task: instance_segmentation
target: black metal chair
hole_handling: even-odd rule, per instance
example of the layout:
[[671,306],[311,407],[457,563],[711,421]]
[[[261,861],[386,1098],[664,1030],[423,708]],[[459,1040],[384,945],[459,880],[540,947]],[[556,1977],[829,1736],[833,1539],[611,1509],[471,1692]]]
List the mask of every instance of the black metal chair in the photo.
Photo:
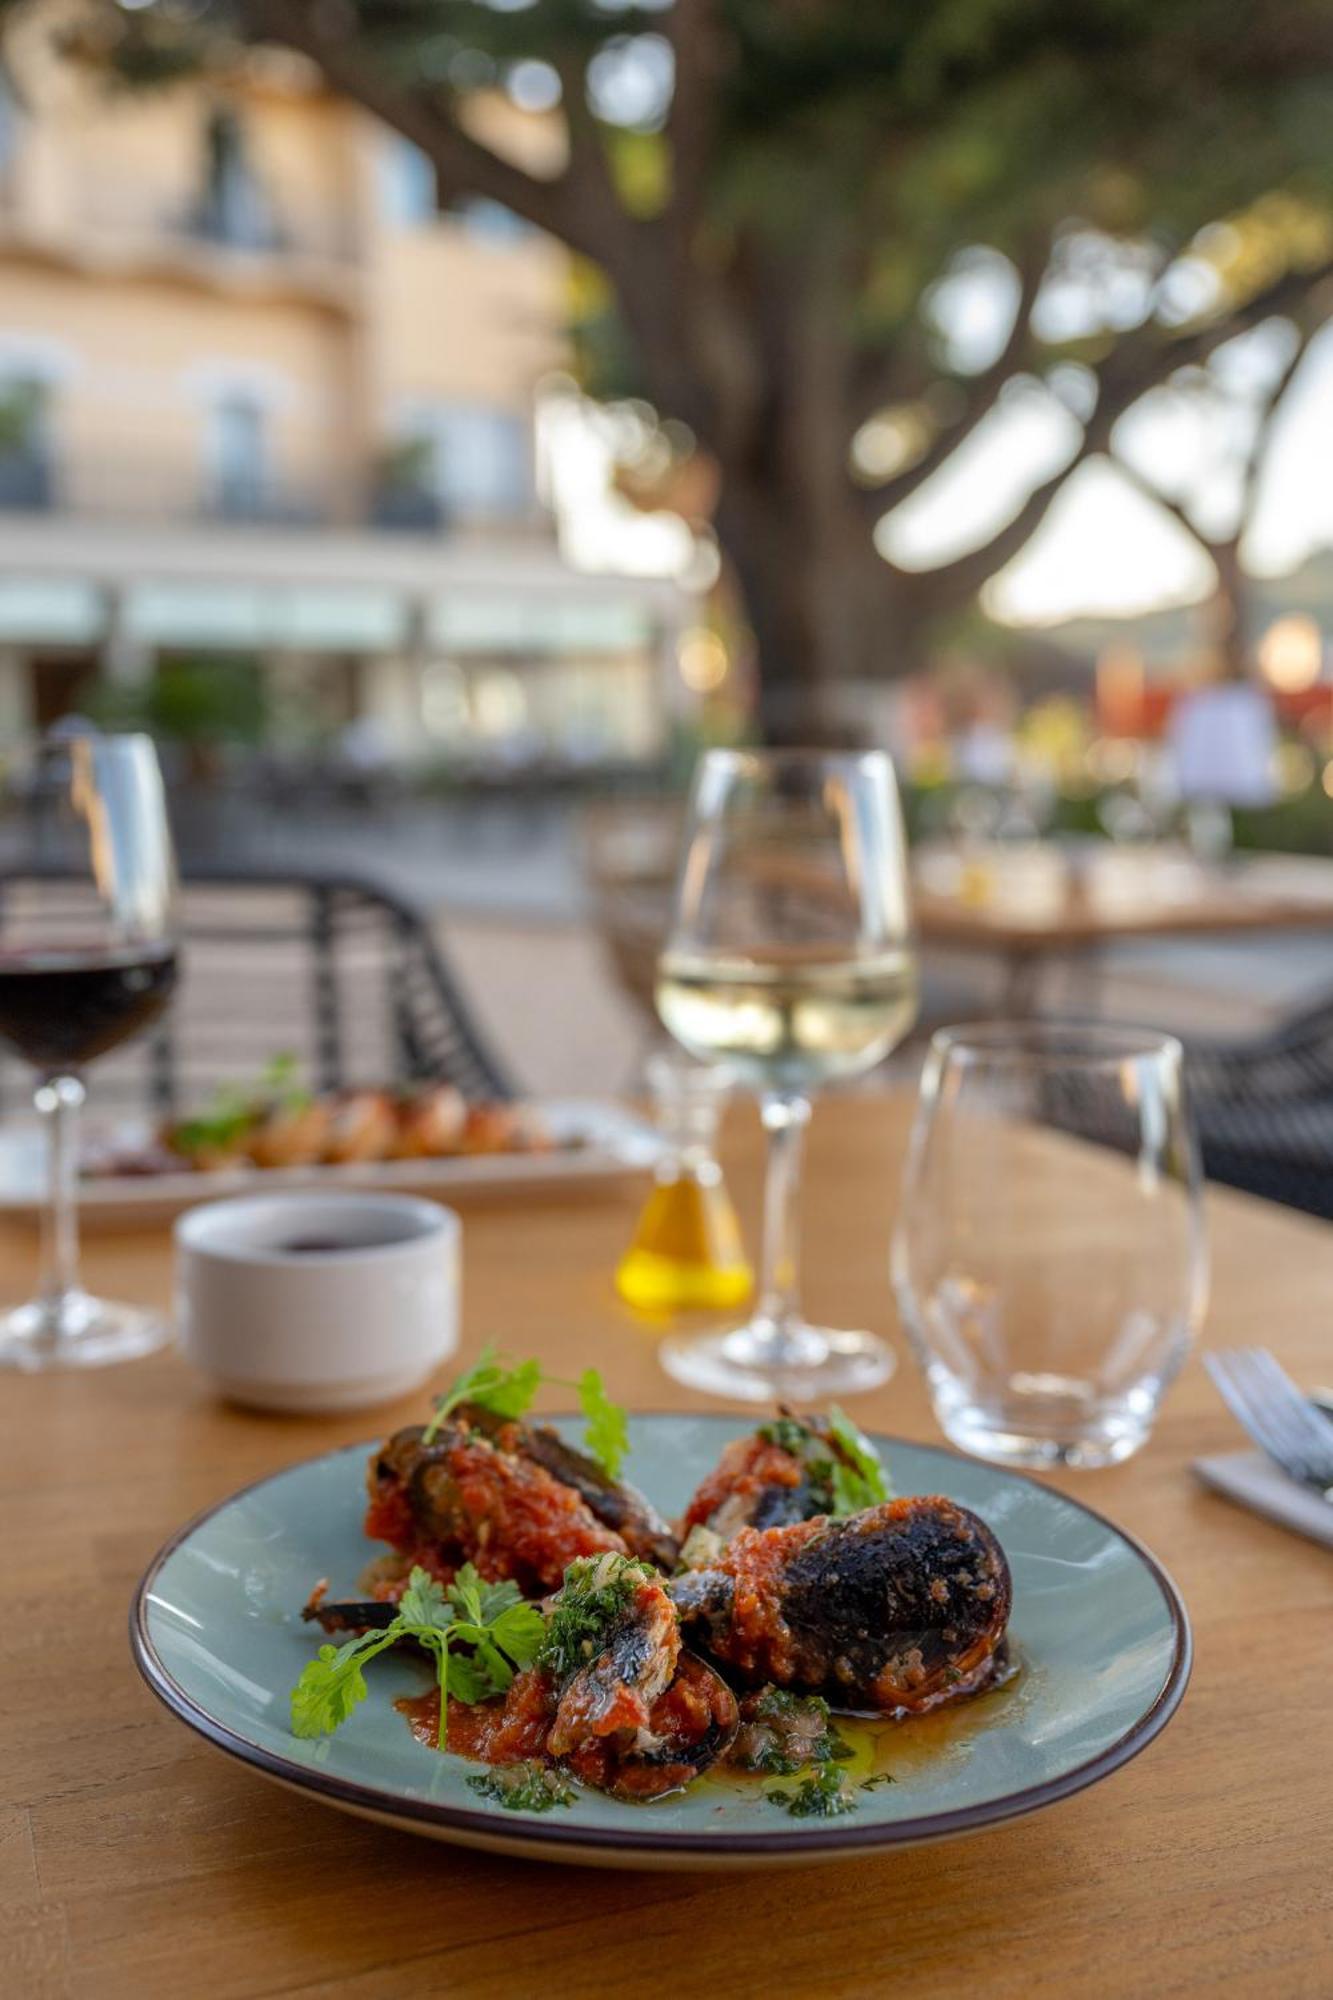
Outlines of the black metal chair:
[[1212,1180],[1333,1220],[1333,993],[1250,1044],[1226,1048],[1190,1047],[1188,1076],[1205,1171]]
[[[100,1060],[90,1073],[91,1094],[100,1107],[168,1115],[199,1105],[222,1083],[251,1083],[276,1054],[293,1054],[312,1087],[327,1092],[355,1084],[392,1085],[430,1079],[451,1081],[471,1100],[511,1097],[510,1078],[479,1030],[423,912],[372,879],[223,866],[191,868],[183,882],[183,951],[180,983],[170,1012],[154,1035]],[[6,870],[0,896],[37,895],[56,935],[60,925],[61,878]],[[4,1095],[10,1105],[27,1092],[20,1064],[7,1060]]]

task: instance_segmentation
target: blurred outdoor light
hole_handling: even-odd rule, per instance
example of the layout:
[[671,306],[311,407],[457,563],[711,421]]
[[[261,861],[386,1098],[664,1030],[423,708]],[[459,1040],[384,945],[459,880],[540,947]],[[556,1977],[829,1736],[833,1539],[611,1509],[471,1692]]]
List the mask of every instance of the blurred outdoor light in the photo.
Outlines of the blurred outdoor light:
[[1104,648],[1096,661],[1095,684],[1097,712],[1104,728],[1125,735],[1135,735],[1142,725],[1146,676],[1144,659],[1138,648],[1122,643],[1115,643]]
[[1333,759],[1325,765],[1322,776],[1322,788],[1329,797],[1333,800]]
[[692,692],[703,694],[716,691],[726,678],[729,662],[726,647],[717,635],[703,628],[695,628],[683,635],[679,645],[678,662],[681,679]]
[[874,481],[886,479],[916,460],[924,451],[930,440],[931,428],[918,409],[904,408],[896,411],[881,413],[863,424],[852,440],[851,453],[855,472],[866,479]]
[[1270,626],[1259,646],[1259,659],[1262,672],[1272,687],[1283,693],[1302,692],[1318,683],[1322,667],[1323,645],[1321,631],[1314,619],[1305,615],[1292,615],[1278,619]]
[[558,73],[550,64],[534,58],[523,58],[513,64],[505,74],[505,87],[510,98],[519,109],[532,113],[544,112],[553,109],[561,100],[561,85]]

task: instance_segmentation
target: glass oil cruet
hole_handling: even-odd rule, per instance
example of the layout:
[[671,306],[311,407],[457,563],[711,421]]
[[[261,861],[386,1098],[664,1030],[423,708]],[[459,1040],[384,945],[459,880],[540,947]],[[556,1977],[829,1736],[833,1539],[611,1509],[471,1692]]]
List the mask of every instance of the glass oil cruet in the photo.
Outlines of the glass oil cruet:
[[723,1067],[699,1064],[678,1051],[664,1050],[650,1057],[645,1073],[664,1147],[656,1168],[655,1183],[615,1277],[618,1291],[632,1305],[648,1311],[727,1309],[745,1302],[753,1289],[753,1275],[744,1253],[737,1217],[714,1152],[719,1117],[729,1094],[731,1078]]

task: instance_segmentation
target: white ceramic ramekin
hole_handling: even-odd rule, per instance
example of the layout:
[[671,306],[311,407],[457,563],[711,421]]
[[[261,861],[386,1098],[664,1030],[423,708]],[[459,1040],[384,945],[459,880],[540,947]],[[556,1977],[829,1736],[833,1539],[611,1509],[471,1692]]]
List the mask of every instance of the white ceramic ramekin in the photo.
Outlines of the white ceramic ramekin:
[[388,1402],[420,1386],[457,1347],[461,1226],[455,1212],[423,1200],[391,1194],[273,1192],[208,1203],[185,1213],[176,1223],[176,1310],[180,1342],[187,1357],[223,1396],[248,1405],[295,1412],[333,1412]]

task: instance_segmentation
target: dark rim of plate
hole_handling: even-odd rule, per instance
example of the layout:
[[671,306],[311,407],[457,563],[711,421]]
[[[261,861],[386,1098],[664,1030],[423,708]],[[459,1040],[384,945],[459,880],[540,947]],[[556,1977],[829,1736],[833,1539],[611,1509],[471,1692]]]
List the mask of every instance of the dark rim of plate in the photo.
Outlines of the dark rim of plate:
[[[1035,1487],[1044,1496],[1089,1517],[1128,1548],[1150,1574],[1161,1592],[1173,1630],[1170,1668],[1152,1702],[1118,1739],[1091,1759],[1051,1779],[968,1806],[890,1822],[850,1825],[843,1821],[802,1829],[776,1827],[759,1833],[655,1832],[650,1825],[607,1828],[576,1826],[407,1798],[387,1788],[337,1777],[274,1752],[219,1721],[182,1688],[160,1659],[149,1631],[147,1605],[157,1577],[170,1556],[212,1518],[237,1501],[321,1459],[365,1454],[375,1447],[372,1441],[343,1447],[288,1466],[247,1484],[201,1511],[163,1544],[139,1582],[130,1604],[130,1645],[135,1664],[150,1689],[175,1715],[220,1750],[282,1782],[400,1825],[420,1825],[479,1835],[506,1848],[619,1850],[650,1854],[685,1853],[767,1856],[865,1851],[962,1835],[1028,1814],[1081,1791],[1127,1764],[1161,1732],[1179,1705],[1189,1681],[1193,1655],[1192,1634],[1184,1604],[1170,1575],[1142,1543],[1096,1510],[1020,1472],[993,1466],[995,1476]],[[889,1450],[904,1447],[975,1466],[981,1463],[949,1448],[875,1432],[875,1440]],[[631,1412],[636,1418],[683,1418],[737,1431],[745,1420],[723,1412]]]

